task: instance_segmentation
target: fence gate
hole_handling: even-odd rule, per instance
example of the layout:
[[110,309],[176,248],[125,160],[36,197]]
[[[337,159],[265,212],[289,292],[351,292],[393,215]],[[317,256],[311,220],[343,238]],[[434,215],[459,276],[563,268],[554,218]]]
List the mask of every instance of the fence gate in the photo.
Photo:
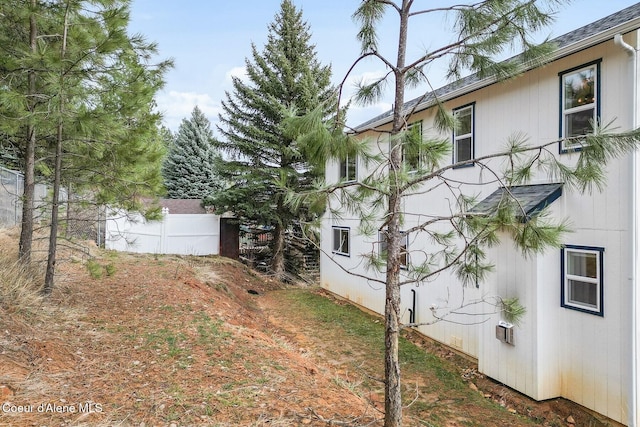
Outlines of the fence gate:
[[239,223],[238,219],[232,218],[220,218],[220,255],[228,258],[237,259],[239,258]]

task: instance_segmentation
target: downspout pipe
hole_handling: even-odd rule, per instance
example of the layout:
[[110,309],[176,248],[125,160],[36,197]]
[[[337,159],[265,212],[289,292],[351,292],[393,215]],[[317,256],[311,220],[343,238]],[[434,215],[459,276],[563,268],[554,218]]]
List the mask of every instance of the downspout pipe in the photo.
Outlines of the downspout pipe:
[[[640,200],[640,187],[638,183],[640,178],[640,154],[636,150],[632,155],[632,175],[631,214],[632,244],[631,299],[632,303],[631,312],[631,384],[629,408],[629,427],[635,427],[639,426],[638,413],[638,340],[637,336],[638,330],[637,324],[638,316],[638,293],[637,288],[640,275],[640,238],[639,234],[640,220],[637,207]],[[632,107],[631,130],[637,129],[638,121],[638,93],[638,51],[631,45],[625,42],[621,34],[615,34],[614,43],[625,51],[630,57],[632,77]]]

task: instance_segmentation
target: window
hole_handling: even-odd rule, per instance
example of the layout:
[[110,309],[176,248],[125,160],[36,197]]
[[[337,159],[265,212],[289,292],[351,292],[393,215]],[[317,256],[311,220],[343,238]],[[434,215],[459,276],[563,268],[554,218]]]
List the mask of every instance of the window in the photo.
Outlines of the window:
[[340,180],[343,180],[347,182],[357,181],[357,157],[354,155],[348,157],[340,162],[340,171],[339,176]]
[[[454,110],[454,116],[457,122],[457,126],[454,131],[453,140],[453,163],[468,161],[474,158],[474,104],[471,104]],[[473,162],[462,166],[460,167],[473,166]]]
[[581,145],[580,137],[593,132],[593,123],[598,123],[599,113],[599,91],[600,61],[599,61],[560,73],[560,100],[561,104],[560,113],[560,152],[564,153],[580,149]]
[[603,316],[603,258],[604,248],[565,245],[561,251],[562,287],[561,292],[562,306],[568,308]]
[[[408,233],[402,232],[403,237],[400,243],[400,261],[401,267],[407,268],[408,264],[408,260],[409,256],[408,251]],[[387,242],[384,233],[379,233],[379,254],[383,259],[383,261],[386,261],[387,246]]]
[[349,256],[350,252],[350,241],[349,237],[350,232],[349,228],[341,227],[333,227],[333,242],[332,251],[337,254]]
[[422,139],[422,121],[411,123],[407,128],[407,134],[403,141],[402,160],[408,171],[417,171],[422,165],[420,146]]

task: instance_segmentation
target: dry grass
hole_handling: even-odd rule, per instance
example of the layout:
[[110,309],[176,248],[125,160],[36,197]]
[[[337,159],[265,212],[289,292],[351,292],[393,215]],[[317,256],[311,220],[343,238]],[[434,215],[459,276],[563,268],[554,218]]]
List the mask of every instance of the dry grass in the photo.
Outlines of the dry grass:
[[30,317],[36,314],[43,303],[43,299],[39,291],[41,287],[43,274],[34,267],[27,267],[17,261],[16,235],[20,231],[12,228],[0,230],[0,313],[7,314],[19,314],[25,317]]
[[0,255],[0,308],[3,312],[12,314],[19,313],[25,316],[33,315],[42,304],[43,299],[39,291],[40,286],[34,272],[19,263],[20,262],[8,260]]

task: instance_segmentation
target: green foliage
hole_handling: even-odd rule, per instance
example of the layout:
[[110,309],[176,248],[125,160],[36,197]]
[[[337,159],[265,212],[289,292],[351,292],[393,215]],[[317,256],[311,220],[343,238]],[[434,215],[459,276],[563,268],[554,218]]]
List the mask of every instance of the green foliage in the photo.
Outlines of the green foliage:
[[284,252],[275,246],[283,241],[283,235],[299,216],[308,221],[313,215],[306,210],[299,210],[285,205],[286,188],[296,193],[312,188],[313,182],[321,176],[324,168],[316,168],[309,164],[309,153],[284,129],[283,122],[293,114],[304,114],[317,108],[323,122],[336,114],[337,106],[330,80],[331,74],[330,67],[319,64],[314,47],[310,42],[309,28],[291,0],[283,0],[279,12],[269,26],[268,40],[262,52],[253,44],[251,58],[246,59],[247,81],[233,78],[233,89],[223,102],[219,130],[222,136],[214,145],[227,153],[227,157],[219,166],[218,173],[228,185],[207,198],[205,203],[214,206],[217,212],[232,211],[246,222],[273,227],[278,237],[274,241],[274,265],[282,265]]
[[[545,5],[535,2],[516,0],[488,1],[457,9],[455,31],[459,38],[455,54],[449,64],[449,77],[459,79],[463,71],[470,70],[478,73],[480,77],[491,76],[500,79],[508,78],[524,70],[526,66],[531,66],[533,61],[543,60],[555,47],[546,42],[537,45],[531,41],[531,34],[549,25],[553,19],[553,8],[562,2],[556,1],[547,2],[549,9],[544,10]],[[495,62],[495,58],[501,54],[520,50],[524,51],[523,57],[516,61]]]
[[[214,149],[213,144],[213,134],[210,128],[210,122],[196,105],[190,118],[183,120],[174,139],[169,146],[167,156],[164,161],[162,171],[167,192],[169,198],[180,199],[203,199],[221,188],[220,179],[217,175],[216,168],[221,161],[220,157]],[[170,135],[166,135],[166,130],[163,134],[165,141]]]
[[[20,157],[19,165],[29,174],[28,146],[34,141],[35,157],[41,159],[35,172],[49,180],[59,173],[62,186],[72,187],[75,193],[90,194],[95,203],[140,210],[141,197],[158,195],[162,189],[160,166],[164,151],[158,128],[160,117],[154,110],[154,95],[163,86],[163,75],[171,65],[171,61],[151,61],[157,52],[156,44],[147,42],[141,35],[128,35],[130,0],[106,0],[98,2],[86,0],[67,0],[63,2],[26,2],[10,0],[1,4],[0,41],[3,50],[0,59],[0,78],[3,82],[3,89],[0,93],[0,134],[5,134]],[[61,164],[56,166],[53,150],[56,141],[60,141]],[[30,44],[29,35],[34,29],[37,37],[34,45]]]
[[520,303],[518,298],[502,298],[501,301],[501,307],[502,317],[508,322],[515,325],[519,325],[521,320],[526,313],[526,308]]
[[98,279],[102,278],[103,274],[103,267],[100,263],[93,259],[89,259],[86,263],[86,267],[88,272],[93,279]]
[[360,24],[360,29],[357,35],[357,39],[361,42],[361,51],[364,53],[377,50],[378,42],[377,26],[384,16],[386,7],[389,6],[386,2],[378,1],[362,1],[359,7],[353,15],[353,20]]
[[112,276],[116,273],[117,270],[115,265],[112,263],[108,263],[110,264],[105,265],[105,271],[107,275],[107,276],[111,277]]

